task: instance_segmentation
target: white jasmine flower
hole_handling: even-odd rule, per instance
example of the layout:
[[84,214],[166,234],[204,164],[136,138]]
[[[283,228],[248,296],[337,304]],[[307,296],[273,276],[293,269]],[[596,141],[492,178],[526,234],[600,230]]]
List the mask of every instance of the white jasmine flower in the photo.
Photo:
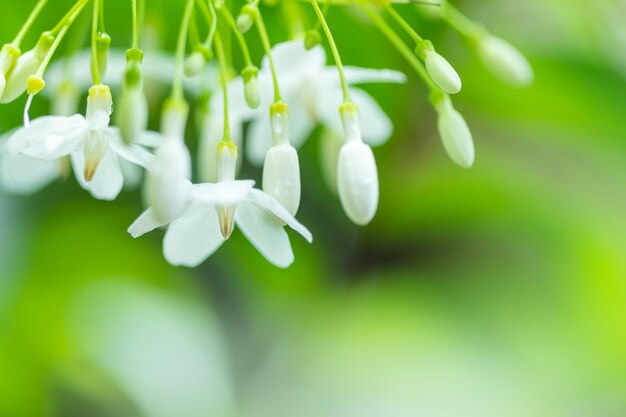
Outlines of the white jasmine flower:
[[509,84],[516,87],[526,87],[533,83],[534,77],[534,73],[532,68],[526,59],[516,48],[506,41],[500,38],[490,35],[485,35],[479,39],[476,45],[478,54],[486,68],[490,70],[496,77]]
[[342,147],[339,154],[337,173],[338,189],[340,200],[347,215],[355,224],[366,225],[372,220],[377,210],[379,197],[379,187],[377,169],[373,153],[370,147],[363,143],[359,126],[359,116],[357,107],[352,103],[346,103],[341,108],[341,114],[343,121],[345,137],[345,143]]
[[69,156],[78,182],[96,198],[107,200],[114,200],[121,190],[124,182],[119,157],[144,168],[153,156],[140,146],[124,144],[117,129],[109,127],[110,116],[112,111],[112,100],[109,87],[104,85],[94,85],[89,91],[86,118],[78,114],[71,116],[46,116],[35,119],[28,127],[21,128],[12,135],[7,144],[7,151],[12,155],[21,154],[46,161],[54,161]]
[[295,148],[289,143],[288,134],[288,127],[289,115],[287,105],[283,103],[274,103],[270,108],[270,116],[272,128],[272,135],[273,145],[266,154],[263,170],[263,190],[273,197],[285,207],[290,214],[295,215],[300,205],[301,190],[299,160]]
[[438,128],[445,150],[453,161],[461,167],[468,168],[472,166],[474,162],[474,147],[471,133],[463,116],[454,108],[450,99],[446,94],[439,97],[435,97],[433,101],[436,110],[439,116],[438,123]]
[[[272,53],[277,72],[280,77],[281,92],[284,100],[290,107],[290,142],[296,149],[302,146],[318,123],[341,133],[341,120],[336,111],[336,104],[342,101],[342,93],[336,66],[326,66],[326,56],[323,48],[319,45],[307,51],[300,39],[279,44],[273,48]],[[265,156],[272,144],[269,133],[271,130],[270,121],[264,109],[272,103],[273,99],[272,81],[267,58],[265,57],[258,75],[260,91],[260,109],[256,111],[250,109],[246,104],[241,79],[237,78],[229,82],[229,99],[232,98],[230,109],[236,112],[243,121],[251,121],[247,144],[246,155],[251,162],[260,165],[264,162]],[[376,102],[364,91],[353,86],[350,91],[354,102],[359,106],[362,117],[363,140],[373,146],[382,144],[390,137],[393,129],[391,121]],[[406,79],[405,75],[397,71],[368,69],[346,66],[345,71],[348,82],[354,84],[378,82],[403,83]],[[221,93],[217,92],[212,100],[211,107],[218,113],[222,102]]]
[[[253,188],[254,180],[235,180],[237,149],[232,143],[221,142],[218,148],[218,183],[194,185],[188,188],[186,208],[180,217],[169,223],[163,243],[164,256],[171,264],[192,267],[199,265],[220,247],[233,231],[236,225],[248,239],[267,260],[279,267],[287,267],[293,262],[294,256],[284,224],[290,226],[311,243],[312,239],[310,232],[293,217],[280,203],[264,192]],[[157,228],[168,224],[158,219],[151,206],[127,229],[133,237],[137,237]]]

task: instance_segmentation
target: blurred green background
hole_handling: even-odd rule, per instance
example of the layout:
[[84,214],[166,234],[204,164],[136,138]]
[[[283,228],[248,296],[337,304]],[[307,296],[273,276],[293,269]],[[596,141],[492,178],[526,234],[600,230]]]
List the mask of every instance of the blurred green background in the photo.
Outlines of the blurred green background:
[[[357,9],[341,6],[332,9],[328,18],[347,65],[399,69],[410,76],[407,84],[367,86],[395,123],[395,134],[387,144],[375,150],[381,183],[380,210],[371,225],[360,229],[349,222],[321,177],[317,136],[302,149],[303,201],[299,218],[316,236],[312,246],[292,236],[296,261],[289,270],[275,269],[238,233],[197,271],[171,267],[161,258],[161,231],[135,241],[124,231],[142,209],[139,192],[124,192],[115,203],[95,201],[71,179],[28,198],[0,194],[0,416],[289,417],[457,417],[622,417],[626,415],[626,33],[624,0],[463,0],[453,4],[520,48],[530,60],[536,72],[536,84],[525,90],[511,89],[490,76],[446,26],[421,17],[410,4],[397,9],[453,63],[465,83],[455,102],[474,132],[477,159],[471,171],[455,167],[446,156],[436,133],[436,118],[422,83]],[[171,51],[182,9],[182,1],[148,0],[148,17],[154,27],[151,39]],[[117,47],[126,48],[129,35],[128,0],[107,0],[107,27]],[[0,36],[9,42],[35,1],[0,0]],[[266,10],[273,42],[285,39],[285,22],[280,5]],[[0,130],[5,131],[19,123],[22,101],[0,109]],[[52,1],[37,28],[50,27],[72,2]],[[244,173],[259,180],[260,171],[247,165]],[[40,100],[32,113],[45,112],[45,100]],[[312,20],[311,10],[302,3],[306,19]]]

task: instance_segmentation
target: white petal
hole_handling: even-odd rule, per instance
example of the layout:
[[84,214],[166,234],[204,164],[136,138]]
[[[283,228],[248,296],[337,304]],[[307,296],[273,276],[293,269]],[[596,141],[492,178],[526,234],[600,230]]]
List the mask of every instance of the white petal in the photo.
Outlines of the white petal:
[[298,155],[294,147],[287,143],[276,146],[272,146],[268,152],[265,161],[263,169],[263,178],[262,185],[264,191],[273,197],[285,207],[290,214],[295,215],[300,205],[301,191],[300,171]]
[[258,189],[251,189],[247,197],[247,200],[272,213],[281,220],[305,238],[310,244],[313,239],[310,231],[293,217],[281,204],[268,194]]
[[0,154],[0,182],[5,190],[16,193],[25,194],[31,194],[36,192],[51,183],[59,179],[62,175],[60,161],[46,161],[30,157],[22,154],[18,154],[14,156]]
[[376,164],[374,156],[370,147],[360,141],[352,141],[343,145],[339,155],[337,176],[339,196],[344,210],[349,218],[357,225],[367,225],[373,218],[377,210],[379,197],[379,184]]
[[[386,69],[375,69],[345,66],[344,70],[347,81],[351,84],[370,83],[405,83],[407,79],[406,75],[398,71]],[[336,71],[335,67],[328,69]]]
[[217,183],[209,183],[194,185],[190,193],[190,199],[197,202],[210,205],[217,205],[226,206],[235,205],[244,200],[254,185],[254,180],[236,180]]
[[160,132],[157,132],[145,130],[140,132],[137,137],[135,141],[136,144],[150,148],[158,148],[163,142],[165,138]]
[[136,238],[167,224],[157,219],[152,208],[149,208],[140,215],[131,225],[128,229],[128,233],[134,238]]
[[119,194],[123,187],[123,177],[117,156],[111,149],[107,150],[99,165],[91,182],[86,182],[83,175],[84,163],[84,154],[81,148],[71,154],[72,164],[75,175],[79,183],[84,189],[89,191],[93,197],[103,200],[114,200]]
[[[279,74],[284,73],[292,73],[300,71],[317,71],[325,65],[326,61],[326,55],[324,49],[319,45],[309,51],[305,49],[303,40],[294,40],[275,45],[272,51],[272,57],[274,61],[276,69]],[[266,56],[262,63],[262,69],[269,68],[269,63]]]
[[109,140],[109,145],[114,152],[125,160],[144,168],[148,168],[154,157],[152,154],[140,146],[134,144],[130,145],[123,143],[117,129],[110,128],[110,129],[105,130],[105,135]]
[[278,219],[254,204],[244,202],[239,205],[235,214],[237,226],[257,250],[269,261],[278,267],[285,268],[292,264],[294,260],[294,256],[288,236],[286,232]]
[[291,145],[298,149],[301,147],[310,136],[316,124],[309,111],[301,100],[294,99],[294,100],[287,99],[286,101],[289,105],[290,122],[289,123],[289,137]]
[[70,117],[58,116],[46,116],[38,118],[32,121],[29,126],[18,129],[9,139],[7,146],[7,151],[14,154],[20,152],[39,159],[56,159],[69,154],[75,150],[80,145],[82,140],[86,137],[87,125],[85,118],[81,115],[75,115]]
[[180,265],[190,267],[194,267],[199,265],[221,246],[224,240],[220,231],[217,214],[213,206],[204,206],[193,203],[187,210],[184,215],[170,224],[164,238],[163,249],[166,260],[173,265]]

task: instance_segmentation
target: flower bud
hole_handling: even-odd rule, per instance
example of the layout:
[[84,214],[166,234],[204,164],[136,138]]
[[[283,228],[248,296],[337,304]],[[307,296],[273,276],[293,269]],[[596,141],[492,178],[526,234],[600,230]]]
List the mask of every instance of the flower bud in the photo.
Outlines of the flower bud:
[[502,39],[491,35],[485,35],[478,40],[476,46],[478,55],[487,69],[504,82],[515,87],[526,87],[533,83],[534,77],[533,69],[523,55],[514,47],[509,43]]
[[425,63],[426,68],[431,78],[440,89],[449,94],[457,94],[461,89],[461,79],[455,70],[447,60],[435,51],[431,41],[424,41],[416,49],[417,54]]
[[344,210],[351,221],[358,225],[367,225],[375,215],[378,205],[379,193],[379,187],[377,169],[375,159],[371,148],[362,142],[360,131],[357,106],[352,103],[348,103],[341,106],[342,120],[346,141],[340,150],[338,164],[337,175],[339,196]]
[[142,90],[135,89],[123,94],[116,107],[116,124],[119,126],[121,135],[125,143],[130,144],[134,142],[138,136],[140,132],[147,129],[148,121],[148,104],[147,99]]
[[321,43],[321,36],[318,30],[310,30],[306,32],[304,40],[304,44],[305,48],[307,51],[313,49],[313,48]]
[[167,138],[156,152],[148,173],[145,184],[145,195],[148,204],[153,210],[155,215],[160,221],[169,222],[179,217],[185,208],[190,185],[188,181],[191,177],[191,161],[188,149],[182,141]]
[[6,76],[11,70],[15,64],[20,54],[20,50],[14,46],[10,44],[5,44],[0,51],[0,98],[4,91],[6,84]]
[[237,27],[240,33],[246,33],[252,26],[256,20],[258,16],[258,11],[256,7],[247,4],[242,7],[242,9],[237,19]]
[[168,99],[164,104],[161,119],[161,131],[165,137],[178,139],[182,142],[184,139],[184,135],[189,109],[188,104],[183,100]]
[[23,94],[26,90],[26,84],[28,77],[35,74],[39,68],[51,46],[54,40],[54,36],[48,32],[44,32],[40,37],[35,47],[17,58],[16,62],[9,74],[6,80],[6,85],[4,90],[0,99],[0,103],[8,103],[13,101]]
[[244,68],[241,73],[244,84],[244,94],[246,102],[251,109],[255,109],[259,106],[260,102],[260,94],[257,75],[258,73],[258,68],[254,66],[249,66]]
[[99,74],[103,78],[106,73],[108,65],[108,59],[111,42],[111,37],[107,33],[103,33],[99,32],[96,41],[96,54]]
[[112,112],[113,105],[111,92],[109,87],[102,84],[91,86],[88,94],[86,114],[86,118],[90,123],[92,128],[104,128],[108,126],[110,121],[110,116]]
[[294,216],[297,212],[300,203],[301,191],[300,172],[298,156],[294,147],[289,144],[288,133],[289,114],[287,105],[283,103],[275,103],[270,106],[270,117],[273,145],[268,151],[266,155],[263,170],[263,178],[262,185],[265,192],[273,197]]
[[472,166],[474,161],[474,148],[472,136],[467,124],[461,114],[455,110],[450,99],[447,95],[434,95],[432,100],[439,117],[438,122],[438,127],[439,133],[446,151],[452,160],[461,167],[468,168]]
[[201,52],[195,51],[188,56],[185,60],[184,67],[184,72],[186,77],[192,77],[200,73],[206,66],[207,62],[204,56]]
[[143,88],[143,69],[141,61],[131,60],[127,62],[124,72],[124,75],[122,83],[122,88],[124,93],[128,93],[132,91],[141,91]]
[[[236,145],[231,142],[222,141],[218,144],[217,151],[218,177],[218,182],[229,181],[234,181],[236,172],[238,152]],[[236,205],[229,205],[225,206],[219,205],[215,205],[221,232],[224,238],[228,239],[234,229],[234,224]]]

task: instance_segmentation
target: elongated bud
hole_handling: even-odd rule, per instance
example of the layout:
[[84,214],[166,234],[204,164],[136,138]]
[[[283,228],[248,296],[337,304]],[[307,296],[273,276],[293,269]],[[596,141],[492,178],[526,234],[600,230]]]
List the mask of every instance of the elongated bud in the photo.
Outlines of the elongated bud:
[[467,124],[461,114],[454,108],[450,99],[447,95],[441,94],[434,94],[431,98],[439,117],[438,120],[438,128],[445,150],[453,161],[461,167],[468,168],[472,166],[474,162],[474,148],[472,136]]
[[110,36],[106,33],[99,32],[96,41],[96,45],[97,61],[99,73],[101,77],[105,76],[108,66],[108,61],[110,46],[112,41]]
[[269,149],[266,155],[263,170],[263,190],[274,198],[294,216],[297,212],[300,204],[301,188],[299,161],[295,148],[289,144],[288,135],[288,126],[289,118],[287,105],[283,103],[274,103],[270,107],[273,146]]
[[147,128],[148,120],[148,104],[147,99],[143,91],[143,71],[142,64],[143,52],[138,49],[129,49],[126,53],[127,62],[124,74],[123,85],[123,94],[117,105],[116,118],[117,125],[119,126],[121,135],[125,143],[133,143],[138,136],[140,132]]
[[431,42],[429,41],[423,41],[416,49],[417,54],[425,63],[426,68],[432,80],[445,92],[449,94],[457,94],[461,89],[462,85],[460,77],[455,70],[446,59],[436,52]]
[[244,84],[244,93],[246,102],[251,109],[255,109],[259,107],[260,101],[260,94],[257,75],[258,73],[258,68],[254,66],[249,66],[244,68],[241,73]]
[[161,119],[161,131],[165,137],[178,139],[182,142],[184,139],[184,134],[189,111],[189,105],[183,100],[167,99],[164,104]]
[[337,174],[339,196],[344,210],[349,218],[357,225],[366,225],[372,220],[377,210],[379,195],[379,187],[377,169],[375,159],[371,148],[362,142],[359,123],[358,110],[355,104],[347,103],[340,107],[346,143],[340,149]]
[[48,32],[44,32],[40,37],[35,47],[17,58],[16,62],[9,74],[6,80],[6,85],[0,99],[0,103],[8,103],[13,101],[23,94],[26,90],[26,83],[28,78],[36,73],[55,39],[55,36]]
[[321,43],[321,36],[318,30],[310,30],[306,32],[304,40],[304,45],[306,50],[310,50]]
[[485,35],[478,39],[476,46],[478,55],[481,59],[483,63],[490,72],[504,82],[515,87],[528,87],[534,80],[534,74],[532,68],[524,56],[514,47],[509,43],[502,39],[491,35]]
[[237,19],[237,27],[240,33],[246,33],[252,26],[256,20],[258,16],[258,12],[257,8],[251,5],[247,4],[242,7],[242,9]]
[[179,217],[185,208],[190,185],[188,181],[191,177],[191,161],[188,149],[182,141],[167,138],[156,152],[145,182],[145,195],[148,204],[153,210],[156,217],[163,222],[169,222]]
[[195,46],[193,52],[186,58],[184,68],[185,76],[192,77],[200,73],[206,66],[208,62],[212,57],[212,53],[210,49],[201,44]]
[[6,85],[6,76],[11,70],[14,66],[17,60],[21,53],[19,49],[14,46],[10,44],[5,44],[0,51],[0,97],[2,96]]
[[[238,154],[237,146],[230,142],[223,141],[218,144],[217,151],[218,177],[218,182],[229,181],[233,181],[235,178]],[[236,205],[228,205],[226,206],[218,205],[215,207],[217,214],[221,232],[224,238],[228,240],[234,229],[234,222],[236,209]]]

